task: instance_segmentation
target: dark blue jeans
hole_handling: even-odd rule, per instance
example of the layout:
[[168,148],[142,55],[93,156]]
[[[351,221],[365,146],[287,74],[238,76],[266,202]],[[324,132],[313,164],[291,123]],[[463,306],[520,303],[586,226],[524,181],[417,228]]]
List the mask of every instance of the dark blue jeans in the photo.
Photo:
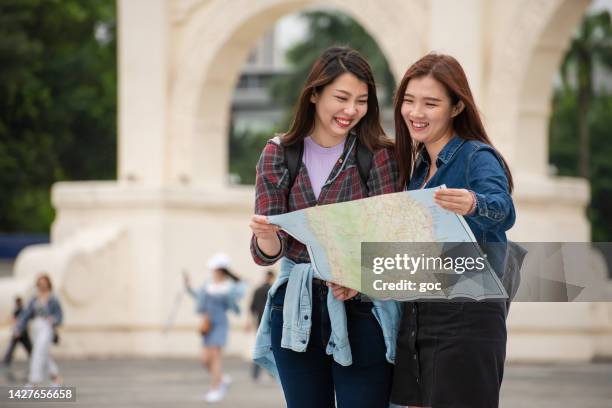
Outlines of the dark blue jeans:
[[272,348],[288,408],[334,408],[336,400],[338,408],[384,408],[388,408],[392,379],[392,365],[387,362],[385,357],[386,349],[381,328],[371,311],[372,303],[357,301],[345,301],[349,338],[353,363],[349,366],[345,367],[335,362],[325,351],[331,332],[331,328],[327,305],[327,286],[313,283],[313,297],[312,324],[310,338],[305,352],[296,352],[280,347],[283,319],[283,307],[286,285],[279,288],[272,300],[271,325]]

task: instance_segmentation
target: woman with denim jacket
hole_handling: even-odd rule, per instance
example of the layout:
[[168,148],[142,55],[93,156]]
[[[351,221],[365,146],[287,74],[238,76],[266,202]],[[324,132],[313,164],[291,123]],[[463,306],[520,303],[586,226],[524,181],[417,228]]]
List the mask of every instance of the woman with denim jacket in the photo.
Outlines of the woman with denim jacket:
[[[463,216],[497,274],[501,275],[507,230],[515,223],[515,212],[511,195],[513,185],[512,176],[504,159],[493,147],[481,121],[463,69],[452,56],[431,53],[419,60],[408,69],[399,86],[395,101],[396,147],[401,183],[408,190],[447,185],[435,193],[435,202],[442,207]],[[455,407],[486,408],[497,407],[503,374],[507,336],[506,327],[506,305],[505,301],[449,302],[405,302],[397,343],[397,352],[391,401],[396,404],[432,408]]]
[[53,386],[60,386],[62,381],[57,364],[51,355],[51,345],[57,341],[57,327],[63,323],[63,313],[59,299],[54,295],[50,278],[47,274],[41,274],[36,279],[37,294],[29,301],[28,305],[17,318],[17,325],[14,335],[18,336],[27,329],[27,325],[31,321],[33,338],[28,383],[32,385],[39,385],[50,379]]
[[[397,324],[389,323],[394,317],[399,321],[399,307],[388,301],[387,307],[356,299],[356,291],[323,282],[314,277],[307,248],[301,243],[268,222],[267,216],[279,214],[314,206],[359,199],[375,195],[395,192],[397,188],[397,169],[392,142],[387,139],[381,126],[375,84],[370,66],[357,51],[345,47],[334,47],[327,50],[315,61],[299,99],[293,124],[287,133],[267,142],[257,166],[255,214],[250,223],[253,234],[251,250],[255,262],[261,265],[271,265],[282,258],[280,276],[269,292],[264,316],[258,331],[254,359],[279,376],[288,408],[318,408],[339,407],[372,408],[388,406],[392,371],[391,361],[393,354],[386,345],[393,347]],[[297,143],[303,143],[303,156],[293,183],[285,161],[286,148]],[[372,153],[372,164],[365,184],[360,176],[356,157],[359,143]]]

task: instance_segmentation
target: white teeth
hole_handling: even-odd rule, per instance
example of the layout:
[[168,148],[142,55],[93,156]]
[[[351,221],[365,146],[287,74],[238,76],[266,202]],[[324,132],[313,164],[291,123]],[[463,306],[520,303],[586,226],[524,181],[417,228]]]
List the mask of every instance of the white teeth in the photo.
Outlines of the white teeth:
[[337,118],[336,117],[336,121],[340,124],[346,126],[350,124],[350,121],[348,120],[344,120]]
[[416,128],[423,128],[427,126],[429,124],[426,122],[412,122],[413,126]]

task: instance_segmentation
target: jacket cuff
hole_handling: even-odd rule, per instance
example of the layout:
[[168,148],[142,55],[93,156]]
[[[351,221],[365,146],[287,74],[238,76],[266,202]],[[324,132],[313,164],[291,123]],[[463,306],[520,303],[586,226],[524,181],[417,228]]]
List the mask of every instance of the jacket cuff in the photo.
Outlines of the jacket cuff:
[[473,192],[472,192],[476,199],[476,206],[475,211],[471,214],[470,215],[487,217],[488,215],[488,211],[485,197],[484,195]]
[[470,193],[473,199],[473,203],[472,206],[466,215],[467,216],[471,216],[476,214],[479,206],[478,205],[478,199],[475,192],[471,190],[468,190]]
[[285,247],[284,241],[278,233],[277,233],[281,246],[279,253],[276,255],[271,257],[263,252],[258,245],[257,238],[254,238],[254,249],[255,253],[260,259],[266,263],[270,263],[271,264],[279,260],[283,255]]

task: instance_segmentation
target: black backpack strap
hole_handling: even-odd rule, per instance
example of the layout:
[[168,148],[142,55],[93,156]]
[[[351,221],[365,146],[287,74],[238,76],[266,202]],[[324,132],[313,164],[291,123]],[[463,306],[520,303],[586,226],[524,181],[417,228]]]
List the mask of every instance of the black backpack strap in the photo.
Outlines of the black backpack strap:
[[362,143],[357,138],[356,145],[356,163],[360,177],[367,191],[367,184],[369,177],[370,171],[372,167],[373,157],[373,153]]
[[285,164],[288,170],[289,174],[289,184],[288,191],[290,191],[294,183],[300,168],[302,160],[303,154],[304,145],[303,141],[299,141],[288,146],[284,146],[284,154]]

